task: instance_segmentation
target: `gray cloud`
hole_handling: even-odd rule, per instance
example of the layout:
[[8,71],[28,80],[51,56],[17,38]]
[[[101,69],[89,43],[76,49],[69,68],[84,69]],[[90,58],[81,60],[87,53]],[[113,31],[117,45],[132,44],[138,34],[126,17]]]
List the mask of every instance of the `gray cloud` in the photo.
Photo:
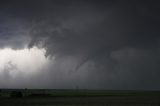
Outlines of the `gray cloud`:
[[[158,1],[152,1],[147,0],[142,2],[142,1],[133,0],[129,1],[120,1],[116,0],[110,1],[88,1],[50,1],[52,0],[29,1],[21,2],[18,0],[12,4],[8,2],[3,2],[3,10],[0,11],[7,17],[8,15],[20,21],[15,24],[22,25],[20,30],[17,26],[12,32],[12,27],[7,31],[1,29],[0,34],[0,42],[2,45],[8,45],[12,46],[13,44],[17,47],[25,41],[28,46],[29,47],[42,45],[41,46],[47,49],[47,56],[53,56],[56,58],[53,65],[45,71],[48,80],[44,80],[44,82],[48,82],[48,87],[71,88],[78,85],[84,88],[107,89],[159,89],[158,81],[159,69],[158,64],[160,60],[159,55],[159,35],[160,33],[159,28],[160,24],[159,3]],[[18,36],[22,35],[21,33],[27,33],[30,40],[23,40],[26,36],[25,34],[18,40]],[[14,33],[14,35],[10,36],[9,32]],[[9,36],[10,40],[5,40]],[[11,20],[11,17],[5,21]],[[14,44],[14,36],[16,40]],[[7,44],[2,42],[7,41]],[[7,36],[1,36],[6,34]]]

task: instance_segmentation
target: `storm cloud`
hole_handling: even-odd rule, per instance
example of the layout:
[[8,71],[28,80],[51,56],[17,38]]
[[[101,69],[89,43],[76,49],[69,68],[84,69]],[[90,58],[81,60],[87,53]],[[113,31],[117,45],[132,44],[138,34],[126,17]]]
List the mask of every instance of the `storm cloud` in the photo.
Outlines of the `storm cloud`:
[[[46,49],[46,58],[51,58],[49,65],[32,78],[34,82],[40,81],[44,83],[37,84],[37,87],[52,88],[72,88],[77,87],[84,89],[160,89],[159,82],[160,69],[159,65],[160,57],[160,30],[159,32],[160,24],[159,2],[155,0],[144,0],[146,1],[130,0],[123,1],[115,0],[92,0],[79,1],[47,0],[36,0],[32,1],[30,0],[22,1],[18,0],[12,1],[10,0],[0,1],[1,10],[0,11],[0,48],[9,47],[15,49],[22,49],[26,47],[31,48],[35,46]],[[27,87],[35,87],[33,83]]]

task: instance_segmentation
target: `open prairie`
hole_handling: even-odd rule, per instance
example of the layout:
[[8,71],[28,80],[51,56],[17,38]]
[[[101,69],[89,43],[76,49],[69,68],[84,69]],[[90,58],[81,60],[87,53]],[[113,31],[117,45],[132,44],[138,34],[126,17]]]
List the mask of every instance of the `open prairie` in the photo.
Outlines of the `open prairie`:
[[[2,89],[1,92],[0,105],[3,106],[58,106],[64,106],[62,105],[69,106],[129,106],[159,106],[160,104],[160,92],[158,91],[124,91],[126,90],[120,91],[98,90],[54,90],[36,89]],[[21,94],[21,95],[18,94],[22,93]]]

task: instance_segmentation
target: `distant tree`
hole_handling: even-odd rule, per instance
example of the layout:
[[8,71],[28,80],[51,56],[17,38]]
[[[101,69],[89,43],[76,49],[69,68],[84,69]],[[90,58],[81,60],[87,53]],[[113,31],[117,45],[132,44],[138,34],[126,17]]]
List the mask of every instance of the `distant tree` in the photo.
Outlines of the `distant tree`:
[[13,91],[10,93],[10,97],[16,98],[20,98],[23,97],[22,92],[18,91]]
[[1,94],[2,90],[0,88],[0,96],[3,95]]

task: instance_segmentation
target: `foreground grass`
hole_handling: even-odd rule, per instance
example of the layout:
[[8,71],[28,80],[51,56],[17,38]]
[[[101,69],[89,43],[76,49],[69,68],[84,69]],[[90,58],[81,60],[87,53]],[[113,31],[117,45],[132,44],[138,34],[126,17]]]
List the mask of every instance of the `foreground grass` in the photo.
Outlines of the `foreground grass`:
[[[10,97],[3,97],[3,95],[0,99],[0,106],[52,106],[62,105],[81,106],[121,106],[127,105],[151,106],[160,106],[160,92],[156,91],[117,91],[97,90],[20,90],[23,94],[24,95],[22,98]],[[31,94],[40,93],[48,94],[48,96],[44,95],[46,96],[40,95],[42,96],[35,96]],[[6,95],[8,93],[9,95],[9,91],[5,91]],[[4,94],[4,92],[3,93],[0,94]]]

